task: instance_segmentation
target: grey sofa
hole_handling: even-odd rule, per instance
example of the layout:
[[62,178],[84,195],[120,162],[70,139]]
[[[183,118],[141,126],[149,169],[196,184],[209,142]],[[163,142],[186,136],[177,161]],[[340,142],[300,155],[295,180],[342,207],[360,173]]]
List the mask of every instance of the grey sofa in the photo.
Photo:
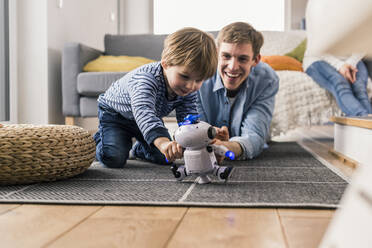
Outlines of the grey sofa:
[[84,45],[79,43],[70,42],[65,44],[62,56],[62,91],[63,111],[64,117],[88,117],[97,116],[97,97],[109,87],[111,83],[123,76],[127,72],[83,72],[83,68],[85,64],[101,55],[118,55],[141,56],[156,60],[160,59],[163,46],[163,41],[166,35],[113,35],[107,34],[104,38],[104,45],[105,51],[101,51]]

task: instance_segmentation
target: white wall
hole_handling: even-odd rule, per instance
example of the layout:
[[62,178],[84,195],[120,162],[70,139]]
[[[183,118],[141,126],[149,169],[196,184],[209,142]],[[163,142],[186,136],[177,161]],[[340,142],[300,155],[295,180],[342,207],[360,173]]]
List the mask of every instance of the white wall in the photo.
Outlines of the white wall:
[[305,13],[306,7],[308,0],[291,0],[291,29],[300,29],[301,27],[301,22],[304,17],[305,17]]
[[[153,0],[119,0],[120,6],[120,10],[119,34],[138,34],[153,33],[153,11],[154,7],[153,4]],[[306,4],[308,0],[285,0],[285,30],[300,29],[302,19],[305,15]]]
[[17,5],[17,55],[18,83],[17,87],[18,91],[18,123],[48,123],[48,85],[47,70],[48,66],[47,51],[47,0],[18,0]]
[[142,34],[153,33],[153,0],[119,0],[120,4],[120,34]]
[[59,7],[60,0],[54,1],[48,0],[48,7],[48,74],[49,88],[48,92],[49,104],[49,123],[64,123],[64,119],[62,115],[61,75],[61,52],[65,43],[70,41],[79,42],[104,51],[104,34],[109,33],[114,34],[118,34],[117,7],[117,0],[63,0],[62,8]]
[[[103,50],[103,38],[105,33],[116,34],[118,29],[117,19],[117,0],[17,0],[16,14],[17,40],[16,48],[17,60],[17,109],[18,123],[44,124],[51,123],[61,124],[65,122],[62,115],[61,84],[61,53],[64,43],[68,41],[82,42],[87,45]],[[60,9],[59,3],[63,3]]]

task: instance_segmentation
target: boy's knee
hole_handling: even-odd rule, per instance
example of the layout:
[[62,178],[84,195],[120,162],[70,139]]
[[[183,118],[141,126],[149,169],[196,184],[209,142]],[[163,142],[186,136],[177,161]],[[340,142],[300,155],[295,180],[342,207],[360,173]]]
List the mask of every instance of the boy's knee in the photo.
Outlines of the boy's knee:
[[114,148],[105,146],[107,147],[103,147],[101,151],[98,155],[99,156],[98,160],[102,163],[109,168],[123,168],[128,158],[129,154]]

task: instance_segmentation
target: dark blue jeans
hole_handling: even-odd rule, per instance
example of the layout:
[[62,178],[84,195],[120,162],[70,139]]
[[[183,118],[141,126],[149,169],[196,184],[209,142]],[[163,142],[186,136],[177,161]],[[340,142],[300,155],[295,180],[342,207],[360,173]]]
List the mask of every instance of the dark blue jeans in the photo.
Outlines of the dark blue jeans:
[[134,155],[139,158],[147,160],[154,163],[163,164],[167,164],[164,156],[153,144],[149,145],[146,142],[135,121],[127,119],[120,114],[112,110],[99,105],[98,108],[99,128],[94,137],[96,144],[96,159],[109,168],[123,168],[129,156],[129,152],[132,147],[132,138],[135,137],[138,141],[133,149]]
[[309,76],[322,87],[328,90],[334,97],[341,110],[348,116],[362,116],[372,113],[372,107],[370,101],[369,101],[366,87],[368,78],[368,73],[366,67],[363,62],[360,61],[357,65],[358,72],[356,74],[356,80],[354,83],[350,83],[333,67],[324,61],[317,61],[310,65],[306,71]]

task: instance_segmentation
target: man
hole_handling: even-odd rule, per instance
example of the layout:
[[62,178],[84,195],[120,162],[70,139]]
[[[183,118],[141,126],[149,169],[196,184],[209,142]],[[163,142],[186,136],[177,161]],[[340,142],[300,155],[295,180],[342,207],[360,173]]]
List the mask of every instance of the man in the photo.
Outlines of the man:
[[[250,25],[243,22],[237,22],[225,26],[219,33],[217,38],[218,60],[218,64],[217,71],[214,76],[206,80],[198,92],[198,111],[200,115],[200,119],[209,123],[217,128],[217,136],[214,144],[222,144],[235,153],[236,157],[241,160],[251,159],[260,154],[269,136],[270,125],[273,113],[275,101],[275,96],[278,90],[279,84],[279,80],[276,74],[267,64],[260,62],[260,49],[263,43],[263,36]],[[223,158],[219,158],[220,163]]]

